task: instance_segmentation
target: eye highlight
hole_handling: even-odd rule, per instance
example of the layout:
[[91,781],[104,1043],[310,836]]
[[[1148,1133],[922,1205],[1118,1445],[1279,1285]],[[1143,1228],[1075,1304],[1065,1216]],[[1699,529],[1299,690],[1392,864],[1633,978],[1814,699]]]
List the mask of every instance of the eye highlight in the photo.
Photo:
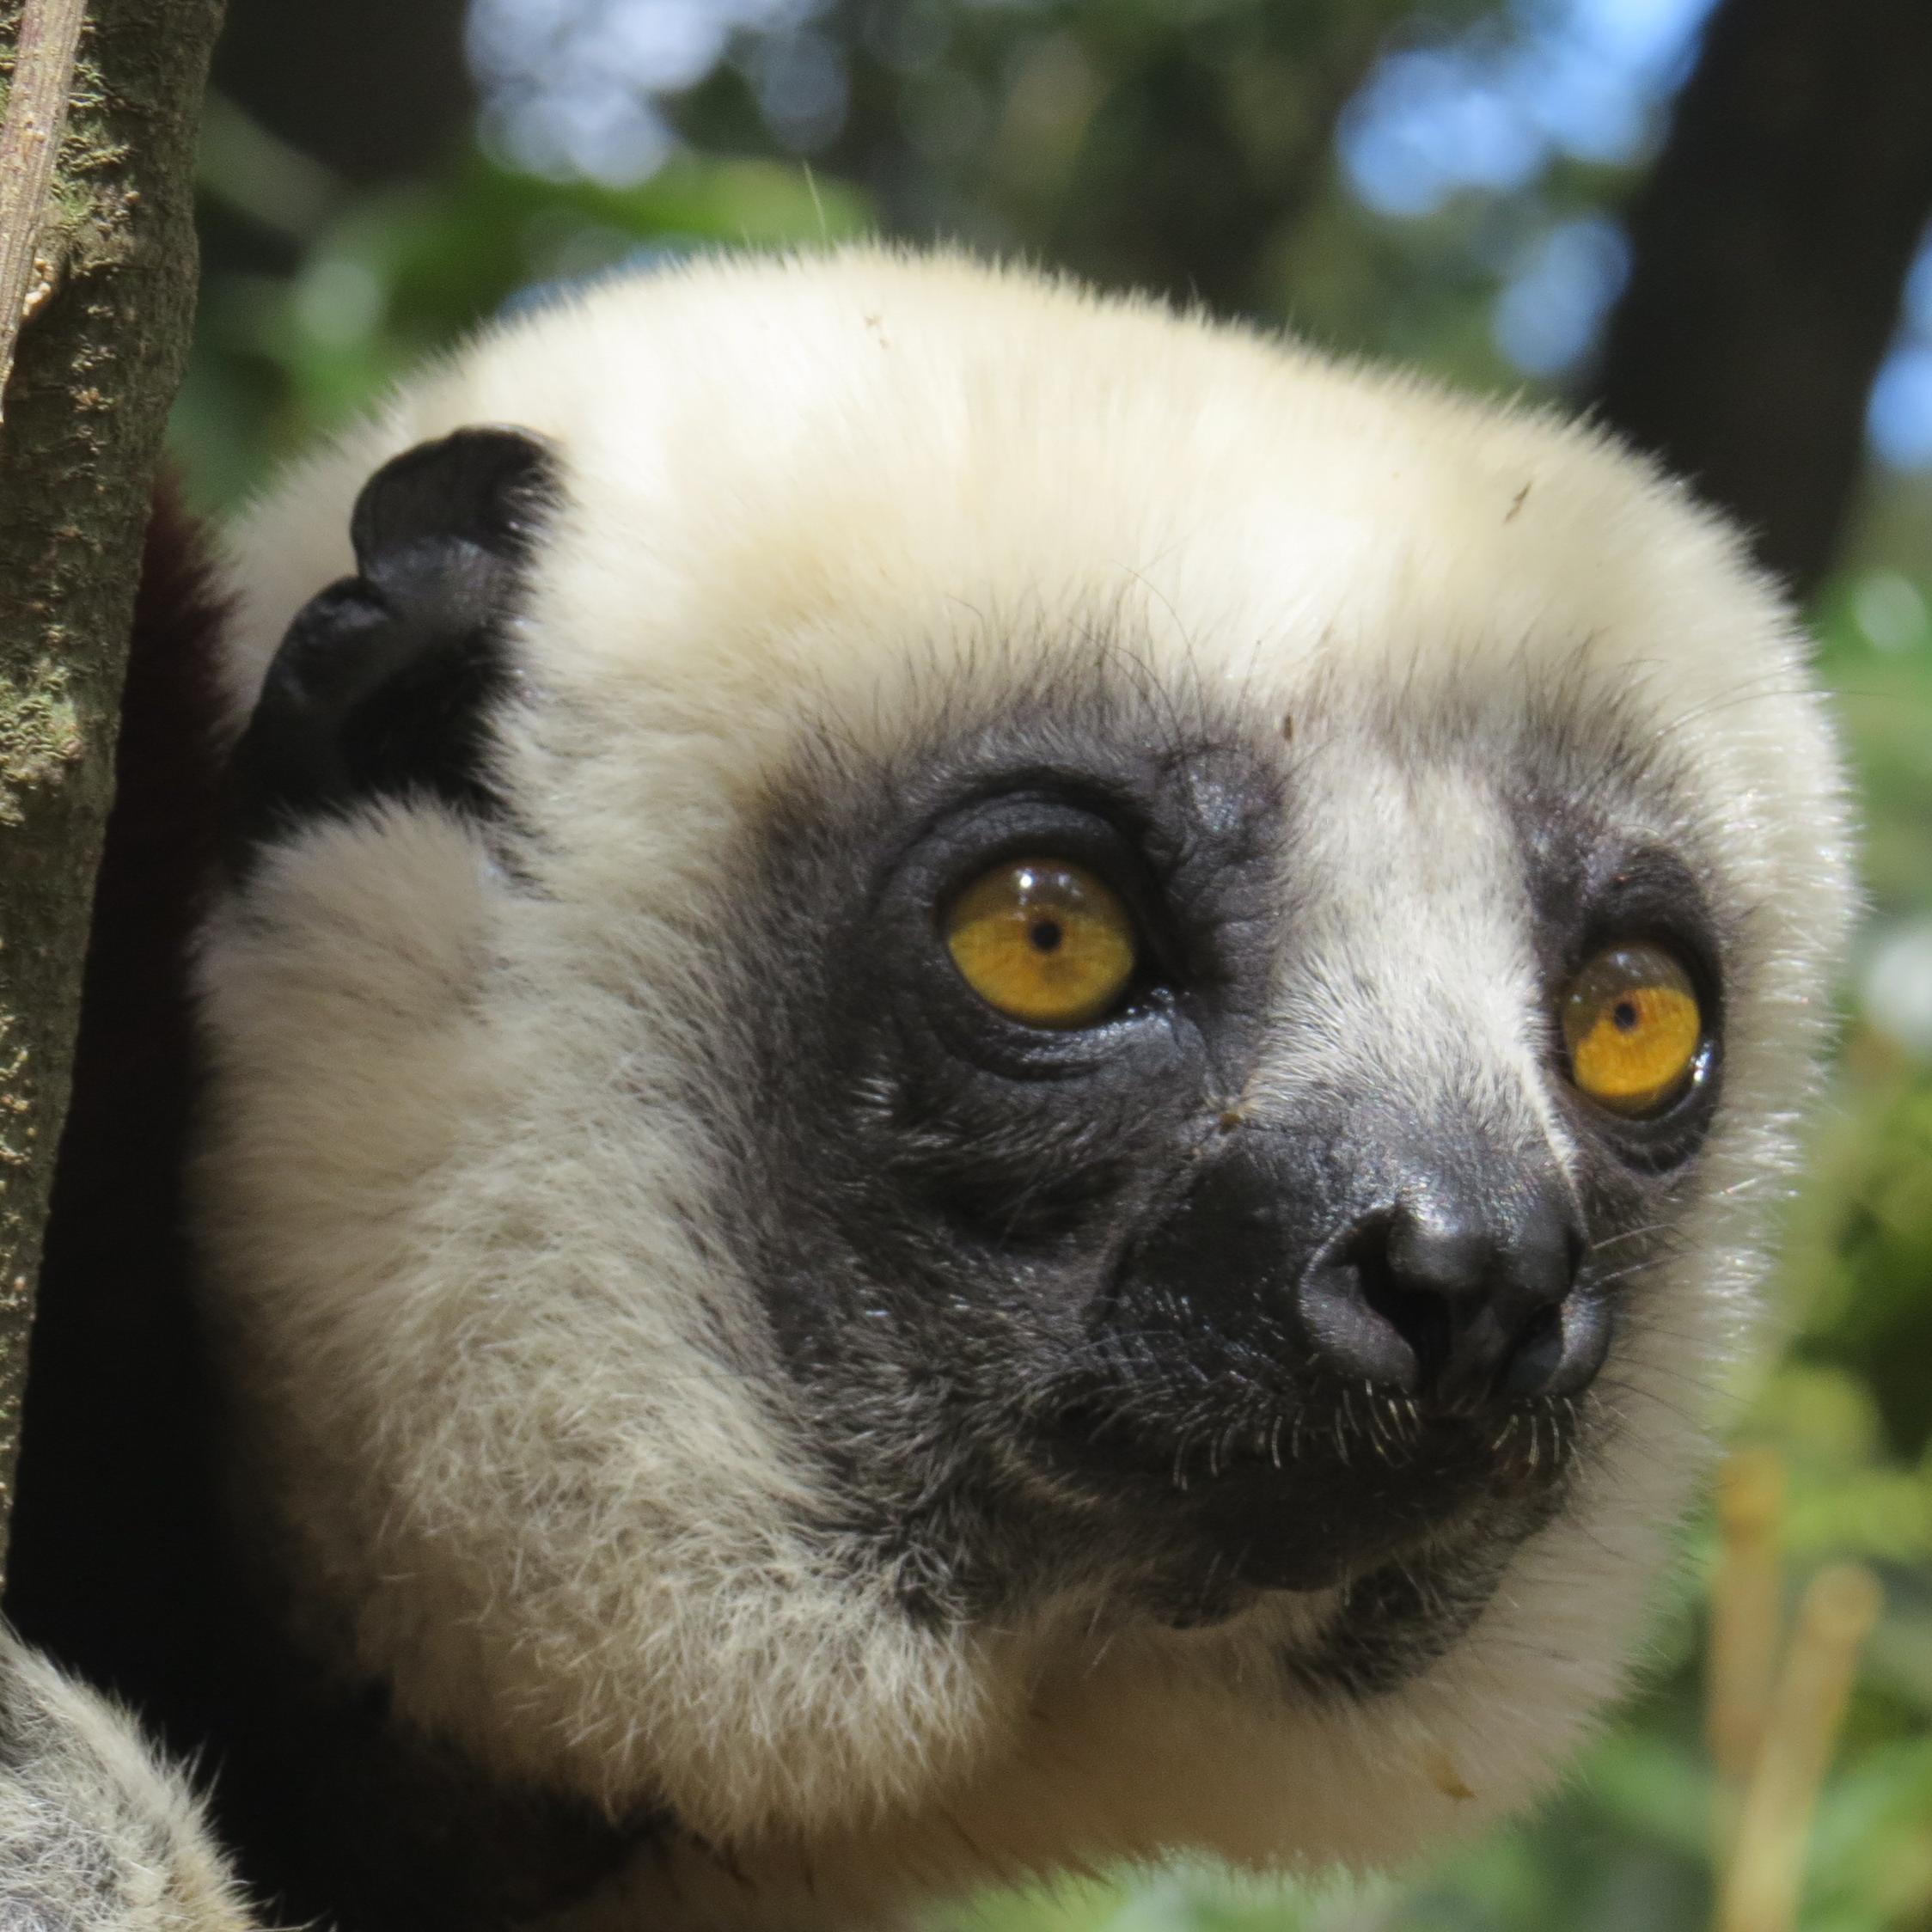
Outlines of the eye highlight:
[[1071,1029],[1091,1024],[1107,1016],[1131,984],[1139,957],[1134,922],[1118,896],[1091,871],[1062,859],[1029,856],[1005,862],[980,875],[951,902],[944,914],[944,937],[953,962],[969,986],[987,1004],[1009,1018],[1042,1028]]
[[1562,998],[1559,1012],[1574,1083],[1587,1097],[1612,1112],[1635,1118],[1657,1113],[1685,1091],[1696,1071],[1704,1034],[1703,1013],[1690,975],[1670,953],[1654,945],[1635,942],[1605,947],[1582,968]]

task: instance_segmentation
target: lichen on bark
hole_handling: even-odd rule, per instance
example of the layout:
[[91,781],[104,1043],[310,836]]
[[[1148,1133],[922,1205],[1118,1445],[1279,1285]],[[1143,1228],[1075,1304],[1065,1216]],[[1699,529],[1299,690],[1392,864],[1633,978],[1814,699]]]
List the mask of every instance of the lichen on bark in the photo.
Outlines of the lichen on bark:
[[[9,1504],[31,1292],[67,1090],[94,874],[109,798],[119,692],[142,535],[167,413],[180,380],[193,314],[196,260],[191,209],[194,138],[220,0],[89,0],[52,191],[40,217],[41,284],[31,290],[0,423],[0,1534]],[[0,65],[10,76],[22,9],[0,3]]]

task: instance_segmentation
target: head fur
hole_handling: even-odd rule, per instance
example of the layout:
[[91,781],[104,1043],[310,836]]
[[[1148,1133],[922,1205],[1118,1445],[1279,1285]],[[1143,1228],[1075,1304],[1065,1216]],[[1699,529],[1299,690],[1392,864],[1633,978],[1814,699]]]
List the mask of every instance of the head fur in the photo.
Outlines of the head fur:
[[[248,1510],[272,1527],[289,1611],[318,1654],[391,1685],[400,1714],[496,1768],[679,1826],[627,1880],[743,1921],[747,1883],[839,1923],[926,1885],[1189,1849],[1258,1867],[1381,1860],[1534,1792],[1618,1679],[1648,1579],[1707,1449],[1696,1402],[1749,1330],[1766,1213],[1790,1171],[1848,901],[1839,771],[1790,612],[1715,518],[1597,431],[1320,360],[1294,345],[1014,272],[865,250],[816,260],[718,262],[602,288],[487,333],[287,480],[236,532],[228,701],[239,734],[297,613],[349,572],[352,506],[390,458],[475,425],[511,425],[547,454],[541,505],[512,555],[473,792],[404,781],[271,822],[205,932],[199,975],[212,1067],[197,1167],[211,1304],[244,1400]],[[1211,1305],[1226,1281],[1166,1273],[1158,1249],[1238,1163],[1286,1163],[1311,1214],[1374,1201],[1417,1145],[1552,1177],[1582,1217],[1586,1278],[1615,1313],[1608,1362],[1587,1392],[1500,1411],[1480,1442],[1369,1386],[1306,1393],[1285,1317],[1225,1330]],[[957,1043],[920,920],[957,847],[1053,835],[1119,837],[1178,925],[1176,980],[1219,1003],[1213,1025],[1168,1024],[1158,1080],[1121,1088],[1100,1052],[1037,1073]],[[1557,1070],[1553,1001],[1591,920],[1696,929],[1723,1034],[1695,1146],[1621,1142],[1588,1118]],[[1160,1448],[1118,1501],[1082,1457],[1142,1432]],[[1062,1461],[1035,1437],[1076,1414],[1092,1427]],[[1110,1295],[1132,1311],[1096,1340],[1090,1311]]]

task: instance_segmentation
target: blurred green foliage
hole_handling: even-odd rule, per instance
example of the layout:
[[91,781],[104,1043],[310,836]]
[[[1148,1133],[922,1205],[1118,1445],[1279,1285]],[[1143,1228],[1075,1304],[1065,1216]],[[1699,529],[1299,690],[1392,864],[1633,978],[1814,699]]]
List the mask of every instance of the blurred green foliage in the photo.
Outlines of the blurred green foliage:
[[[1152,287],[1250,313],[1285,314],[1291,280],[1304,307],[1312,285],[1293,263],[1305,217],[1334,200],[1331,137],[1337,117],[1379,51],[1415,14],[1411,0],[1282,6],[1275,0],[1032,0],[1027,4],[876,3],[876,0],[833,0],[814,29],[838,50],[846,98],[835,131],[799,130],[792,145],[870,191],[884,224],[900,232],[950,235],[999,252],[1028,251],[1105,283]],[[788,130],[771,127],[768,49],[751,46],[675,105],[674,120],[701,150],[755,150]],[[1443,0],[1429,11],[1429,33],[1439,35],[1495,11],[1487,0]],[[1333,252],[1333,235],[1316,240],[1318,259]]]
[[[1629,162],[1577,158],[1548,140],[1508,193],[1457,193],[1399,221],[1364,208],[1337,158],[1335,131],[1382,55],[1404,47],[1507,64],[1557,0],[822,0],[774,14],[809,23],[762,36],[743,31],[699,85],[655,106],[687,139],[667,166],[635,187],[546,179],[465,152],[431,180],[356,194],[217,97],[210,113],[201,183],[212,260],[178,435],[204,502],[225,506],[278,455],[340,418],[414,361],[532,284],[590,274],[669,248],[813,243],[865,230],[944,239],[1062,265],[1107,285],[1143,287],[1291,327],[1327,347],[1409,360],[1483,388],[1523,386],[1495,338],[1498,290],[1563,225],[1619,201],[1636,176]],[[841,105],[835,118],[798,125],[774,110],[771,81],[800,40],[832,52]],[[613,11],[620,0],[575,0],[584,12]]]
[[[1159,276],[1156,229],[1194,229],[1216,299],[1301,323],[1339,345],[1396,354],[1489,386],[1509,379],[1487,331],[1498,262],[1526,231],[1619,189],[1619,171],[1558,162],[1517,197],[1461,196],[1410,222],[1369,217],[1337,185],[1330,125],[1384,36],[1411,11],[1396,0],[1301,9],[1235,0],[1045,0],[1033,6],[907,7],[888,34],[879,9],[853,10],[851,111],[816,176],[771,153],[743,63],[725,67],[679,108],[682,125],[737,158],[688,151],[635,187],[542,180],[470,155],[431,181],[354,194],[219,102],[211,121],[202,183],[210,220],[265,238],[260,266],[223,266],[210,278],[174,442],[197,499],[229,507],[286,454],[372,400],[407,366],[544,285],[637,266],[688,248],[820,242],[890,225],[1029,248],[1118,281]],[[1924,584],[1889,567],[1863,567],[1831,585],[1817,614],[1825,672],[1837,691],[1868,825],[1872,929],[1846,996],[1845,1048],[1806,1189],[1794,1206],[1779,1299],[1790,1342],[1750,1400],[1745,1437],[1776,1446],[1791,1471],[1785,1550],[1792,1593],[1824,1563],[1853,1556],[1876,1567],[1887,1593],[1817,1827],[1803,1923],[1807,1932],[1932,1932],[1932,631]],[[1403,1880],[1287,1897],[1184,1873],[992,1898],[940,1923],[991,1932],[1669,1932],[1710,1922],[1713,1780],[1700,1739],[1704,1605],[1715,1532],[1706,1520],[1686,1532],[1686,1562],[1660,1603],[1643,1686],[1541,1813]],[[1454,0],[1434,16],[1439,33],[1483,15],[1478,0]],[[1222,232],[1209,211],[1234,197],[1244,212]]]
[[188,375],[177,405],[172,437],[198,502],[225,509],[263,480],[277,462],[342,423],[419,361],[489,320],[513,299],[540,300],[544,288],[648,266],[652,258],[696,248],[837,242],[871,229],[865,199],[835,182],[814,180],[796,165],[758,160],[676,162],[636,187],[543,181],[465,156],[440,180],[352,196],[225,109],[217,109],[204,158],[204,196],[221,212],[239,211],[290,245],[297,264],[290,273],[229,271],[206,278]]

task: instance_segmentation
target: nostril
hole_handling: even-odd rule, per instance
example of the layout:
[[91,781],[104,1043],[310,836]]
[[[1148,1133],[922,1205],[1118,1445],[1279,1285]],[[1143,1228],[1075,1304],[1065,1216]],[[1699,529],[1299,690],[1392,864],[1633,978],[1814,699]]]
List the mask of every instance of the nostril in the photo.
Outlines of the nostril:
[[1422,1385],[1422,1358],[1407,1330],[1414,1328],[1425,1349],[1433,1351],[1437,1343],[1428,1325],[1447,1313],[1428,1305],[1433,1299],[1403,1287],[1389,1266],[1381,1228],[1370,1222],[1329,1248],[1299,1279],[1294,1302],[1304,1331],[1316,1354],[1344,1375],[1413,1391]]
[[1562,1324],[1562,1303],[1550,1301],[1534,1308],[1515,1338],[1514,1354],[1521,1357],[1546,1348],[1560,1340]]
[[1562,1368],[1571,1337],[1566,1331],[1566,1314],[1571,1305],[1566,1301],[1547,1301],[1535,1308],[1522,1324],[1501,1366],[1503,1392],[1513,1397],[1527,1397],[1550,1390]]
[[1357,1291],[1366,1311],[1391,1328],[1414,1360],[1415,1383],[1426,1387],[1435,1382],[1453,1347],[1455,1325],[1451,1299],[1434,1285],[1417,1286],[1414,1276],[1402,1275],[1391,1263],[1389,1244],[1377,1230],[1350,1244],[1342,1258],[1354,1271]]

